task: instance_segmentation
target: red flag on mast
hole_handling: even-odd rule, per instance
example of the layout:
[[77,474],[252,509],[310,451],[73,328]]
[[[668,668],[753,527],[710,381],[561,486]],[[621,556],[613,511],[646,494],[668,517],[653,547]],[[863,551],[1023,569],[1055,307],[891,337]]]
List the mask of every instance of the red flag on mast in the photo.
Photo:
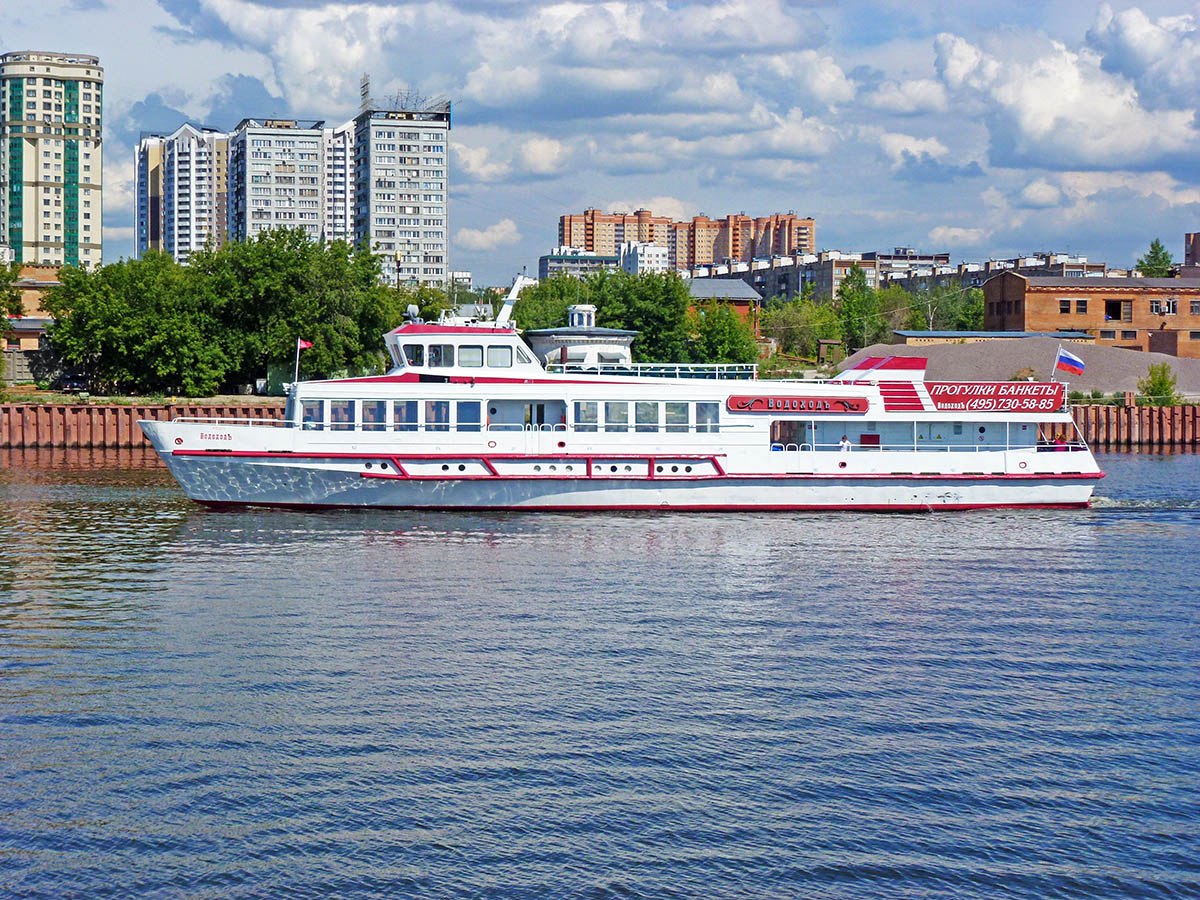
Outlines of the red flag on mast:
[[300,350],[311,348],[313,346],[313,342],[298,338],[297,341],[297,349]]

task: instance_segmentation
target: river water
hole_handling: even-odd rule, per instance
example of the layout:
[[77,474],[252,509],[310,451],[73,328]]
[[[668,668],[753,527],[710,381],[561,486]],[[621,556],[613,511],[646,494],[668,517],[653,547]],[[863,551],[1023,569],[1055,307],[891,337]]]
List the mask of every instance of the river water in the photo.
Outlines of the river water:
[[801,897],[1200,896],[1200,606],[1195,585],[1200,524],[1200,456],[1109,455],[1093,510],[904,515],[467,515],[396,512],[213,512],[187,502],[158,463],[139,455],[0,454],[0,894],[22,896]]

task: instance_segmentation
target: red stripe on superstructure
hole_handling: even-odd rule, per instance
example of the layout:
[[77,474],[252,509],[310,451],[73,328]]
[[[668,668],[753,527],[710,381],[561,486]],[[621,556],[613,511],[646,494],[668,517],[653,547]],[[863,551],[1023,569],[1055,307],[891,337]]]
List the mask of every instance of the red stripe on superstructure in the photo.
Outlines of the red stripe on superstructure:
[[917,392],[913,382],[880,382],[879,387],[884,404],[885,411],[893,412],[904,411],[925,411],[925,404]]
[[862,360],[854,366],[843,371],[858,374],[868,371],[882,370],[887,371],[911,371],[926,369],[928,360],[924,357],[890,356],[888,357],[869,357]]

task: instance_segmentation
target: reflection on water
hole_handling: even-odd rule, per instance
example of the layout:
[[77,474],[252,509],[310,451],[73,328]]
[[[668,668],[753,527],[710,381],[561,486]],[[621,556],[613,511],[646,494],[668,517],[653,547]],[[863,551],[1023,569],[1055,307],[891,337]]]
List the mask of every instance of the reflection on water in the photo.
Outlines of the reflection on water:
[[1200,798],[1200,614],[1190,561],[1200,534],[1200,456],[1107,455],[1095,509],[920,515],[451,514],[392,511],[211,511],[189,502],[151,457],[140,469],[55,453],[0,461],[0,894],[67,895],[576,896],[619,897],[1196,895],[1200,846],[1193,817]]

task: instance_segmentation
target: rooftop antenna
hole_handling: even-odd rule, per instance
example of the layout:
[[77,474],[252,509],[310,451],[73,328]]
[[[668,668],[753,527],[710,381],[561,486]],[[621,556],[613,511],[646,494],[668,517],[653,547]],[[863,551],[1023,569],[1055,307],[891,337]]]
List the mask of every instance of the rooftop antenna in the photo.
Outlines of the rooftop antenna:
[[360,112],[365,112],[371,107],[370,94],[370,77],[368,73],[364,73],[361,77],[360,82]]

